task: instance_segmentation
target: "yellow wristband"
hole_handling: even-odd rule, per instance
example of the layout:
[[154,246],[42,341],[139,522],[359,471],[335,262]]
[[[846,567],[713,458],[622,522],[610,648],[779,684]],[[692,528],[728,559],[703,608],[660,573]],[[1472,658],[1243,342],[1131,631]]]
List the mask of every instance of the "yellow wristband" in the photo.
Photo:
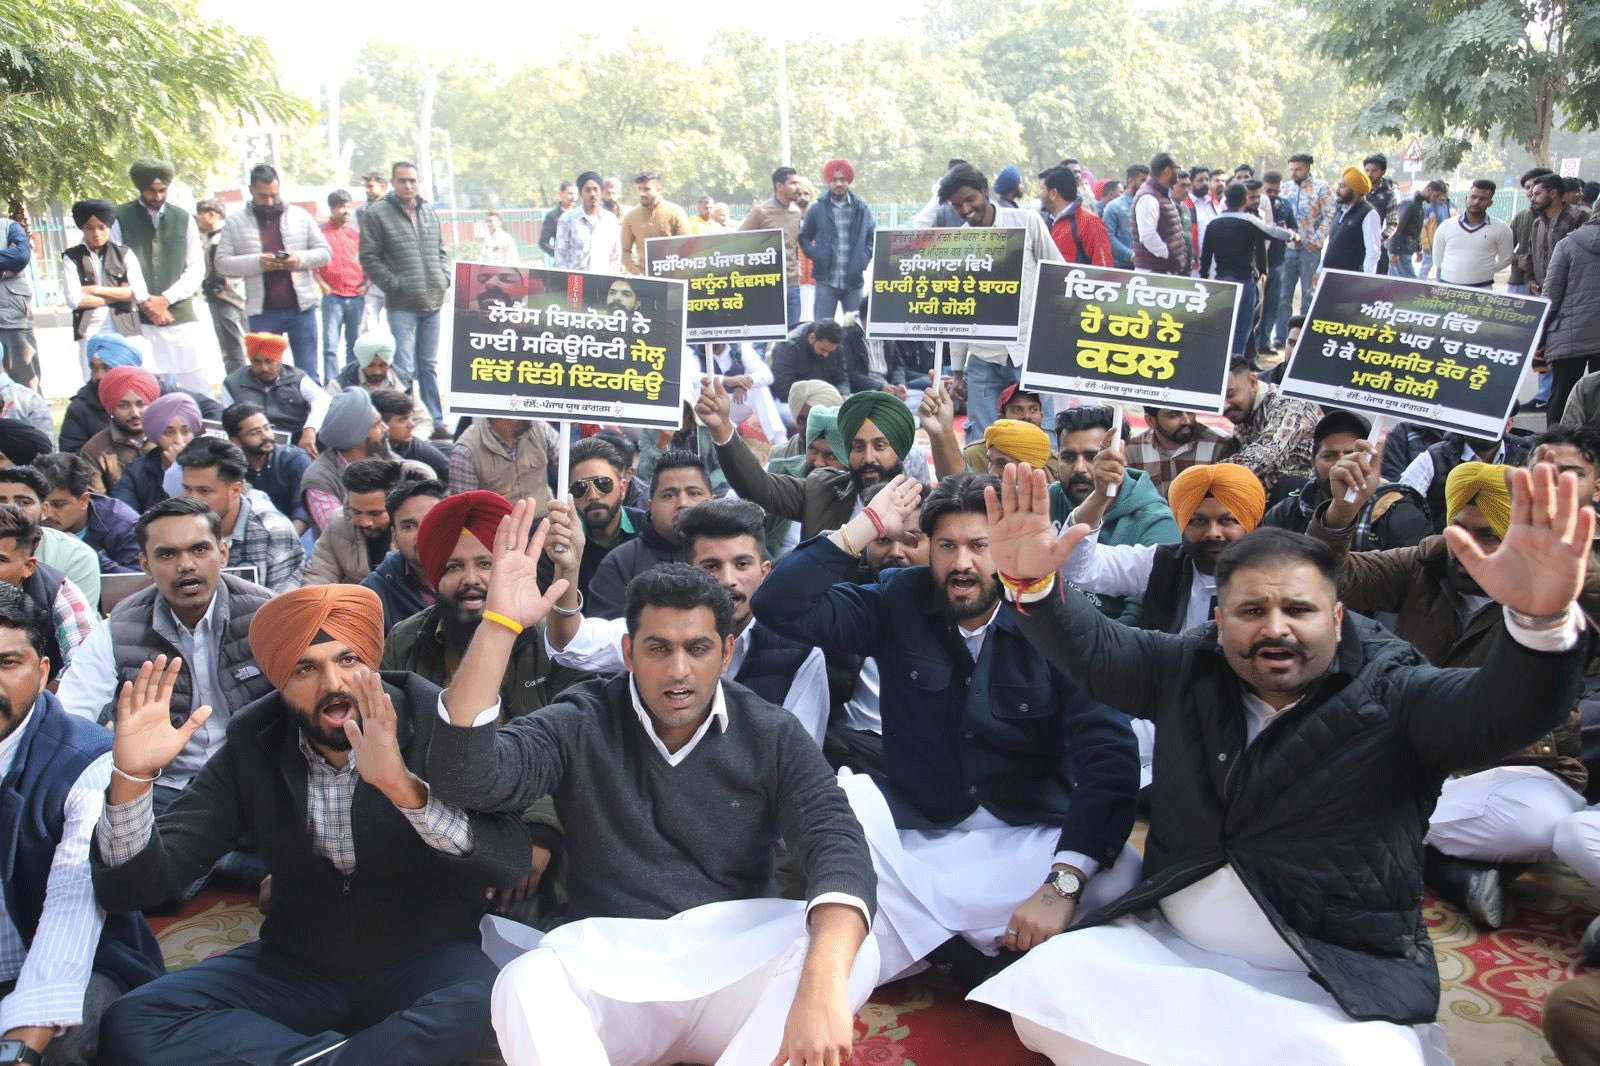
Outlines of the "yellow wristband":
[[844,527],[842,525],[838,531],[839,538],[844,542],[845,550],[854,557],[859,557],[861,553],[852,543]]
[[508,617],[493,611],[485,610],[482,614],[483,620],[496,623],[509,630],[514,634],[521,634],[525,627]]

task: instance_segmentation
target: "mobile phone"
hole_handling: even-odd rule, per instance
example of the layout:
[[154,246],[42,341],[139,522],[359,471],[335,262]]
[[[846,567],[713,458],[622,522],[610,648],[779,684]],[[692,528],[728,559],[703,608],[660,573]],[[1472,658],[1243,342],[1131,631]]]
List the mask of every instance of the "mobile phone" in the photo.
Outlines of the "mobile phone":
[[275,253],[275,258],[281,260],[289,258],[289,253],[281,250]]

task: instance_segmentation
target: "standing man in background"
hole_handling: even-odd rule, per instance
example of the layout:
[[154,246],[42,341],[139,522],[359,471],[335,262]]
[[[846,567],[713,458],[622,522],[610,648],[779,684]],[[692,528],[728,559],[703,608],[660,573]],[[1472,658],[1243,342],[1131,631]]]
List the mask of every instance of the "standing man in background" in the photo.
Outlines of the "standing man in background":
[[331,384],[339,372],[338,348],[341,331],[345,337],[346,363],[355,362],[354,347],[361,330],[365,304],[366,282],[359,261],[360,230],[352,221],[354,207],[349,193],[339,188],[328,195],[329,220],[321,226],[321,231],[329,246],[332,259],[327,266],[316,271],[314,276],[322,298],[323,372],[321,381],[325,385]]
[[130,167],[130,176],[139,196],[117,207],[111,240],[135,252],[150,294],[138,304],[141,331],[150,347],[154,372],[188,390],[206,392],[210,387],[201,366],[202,354],[210,345],[194,311],[192,299],[199,291],[206,272],[207,261],[195,223],[186,211],[167,202],[167,191],[175,175],[172,163],[144,158]]

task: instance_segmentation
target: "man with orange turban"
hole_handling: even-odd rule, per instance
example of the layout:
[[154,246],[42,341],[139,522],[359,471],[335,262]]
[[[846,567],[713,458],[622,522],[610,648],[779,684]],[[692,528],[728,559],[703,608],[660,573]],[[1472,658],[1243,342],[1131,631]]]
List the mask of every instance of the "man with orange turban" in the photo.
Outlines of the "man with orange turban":
[[285,364],[284,356],[289,347],[289,338],[283,334],[252,332],[243,337],[247,365],[230,372],[223,381],[222,402],[225,407],[241,402],[250,402],[262,408],[274,428],[290,434],[301,448],[313,456],[317,453],[316,436],[328,412],[330,396],[316,380],[293,364]]
[[1095,530],[1078,547],[1062,571],[1063,579],[1087,593],[1142,597],[1139,628],[1176,633],[1210,620],[1215,610],[1215,565],[1224,547],[1258,527],[1265,510],[1265,492],[1259,480],[1245,467],[1234,464],[1214,464],[1187,468],[1170,484],[1168,498],[1181,539],[1178,544],[1099,544],[1100,524],[1113,499],[1106,494],[1106,484],[1121,483],[1124,465],[1120,450],[1106,450],[1096,458],[1096,490],[1074,511],[1067,524],[1086,523]]
[[851,188],[857,174],[849,159],[835,158],[823,165],[822,176],[829,188],[829,195],[818,199],[806,210],[798,238],[800,251],[812,261],[816,287],[814,320],[832,319],[839,308],[847,312],[859,312],[864,295],[864,272],[873,255],[875,222],[871,209]]
[[92,858],[97,899],[111,912],[153,907],[205,873],[242,833],[253,836],[272,878],[273,909],[257,941],[150,983],[115,1003],[103,1022],[104,1044],[116,1063],[359,1062],[422,1064],[470,1060],[490,1050],[489,996],[496,970],[480,950],[477,926],[486,889],[512,884],[527,871],[528,837],[516,816],[471,814],[434,797],[420,775],[439,714],[439,688],[411,673],[376,671],[383,642],[381,605],[372,591],[358,586],[325,585],[284,592],[256,610],[248,640],[260,670],[276,689],[235,715],[223,746],[165,813],[153,817],[150,785],[211,714],[202,706],[174,727],[169,705],[181,665],[160,655],[117,698],[110,787]]
[[160,386],[153,374],[141,367],[128,365],[113,368],[100,381],[97,393],[99,401],[110,419],[109,424],[89,438],[79,453],[95,466],[103,484],[97,491],[108,495],[121,478],[123,470],[155,445],[146,437],[143,421],[146,408],[161,395]]

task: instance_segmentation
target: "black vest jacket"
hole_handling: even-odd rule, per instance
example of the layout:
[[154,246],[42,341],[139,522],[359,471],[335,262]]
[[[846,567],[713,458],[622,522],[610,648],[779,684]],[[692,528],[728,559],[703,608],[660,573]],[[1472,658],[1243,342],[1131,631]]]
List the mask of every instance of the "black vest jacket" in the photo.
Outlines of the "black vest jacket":
[[756,693],[768,702],[781,707],[797,672],[810,654],[811,647],[781,636],[752,620],[751,640],[741,666],[734,679]]
[[1180,542],[1156,546],[1152,570],[1142,600],[1143,608],[1138,624],[1138,628],[1176,634],[1183,631],[1193,579],[1194,568],[1184,545]]
[[[79,284],[84,285],[103,285],[109,287],[122,287],[129,284],[124,258],[126,247],[109,242],[104,247],[102,259],[102,276],[97,276],[92,261],[93,255],[85,245],[79,244],[67,249],[64,256],[77,268]],[[139,317],[130,299],[109,304],[113,324],[117,332],[126,336],[140,335]],[[87,336],[87,320],[94,308],[76,308],[71,311],[75,338],[81,340]]]
[[1370,204],[1362,198],[1352,205],[1332,228],[1325,247],[1322,263],[1323,269],[1338,269],[1359,272],[1363,270],[1365,255],[1365,244],[1363,232],[1363,220],[1373,210]]
[[286,363],[281,366],[277,379],[270,386],[262,384],[247,365],[238,369],[226,376],[226,385],[234,402],[249,402],[262,407],[272,427],[297,435],[303,430],[311,409],[300,390],[304,373],[295,366]]

